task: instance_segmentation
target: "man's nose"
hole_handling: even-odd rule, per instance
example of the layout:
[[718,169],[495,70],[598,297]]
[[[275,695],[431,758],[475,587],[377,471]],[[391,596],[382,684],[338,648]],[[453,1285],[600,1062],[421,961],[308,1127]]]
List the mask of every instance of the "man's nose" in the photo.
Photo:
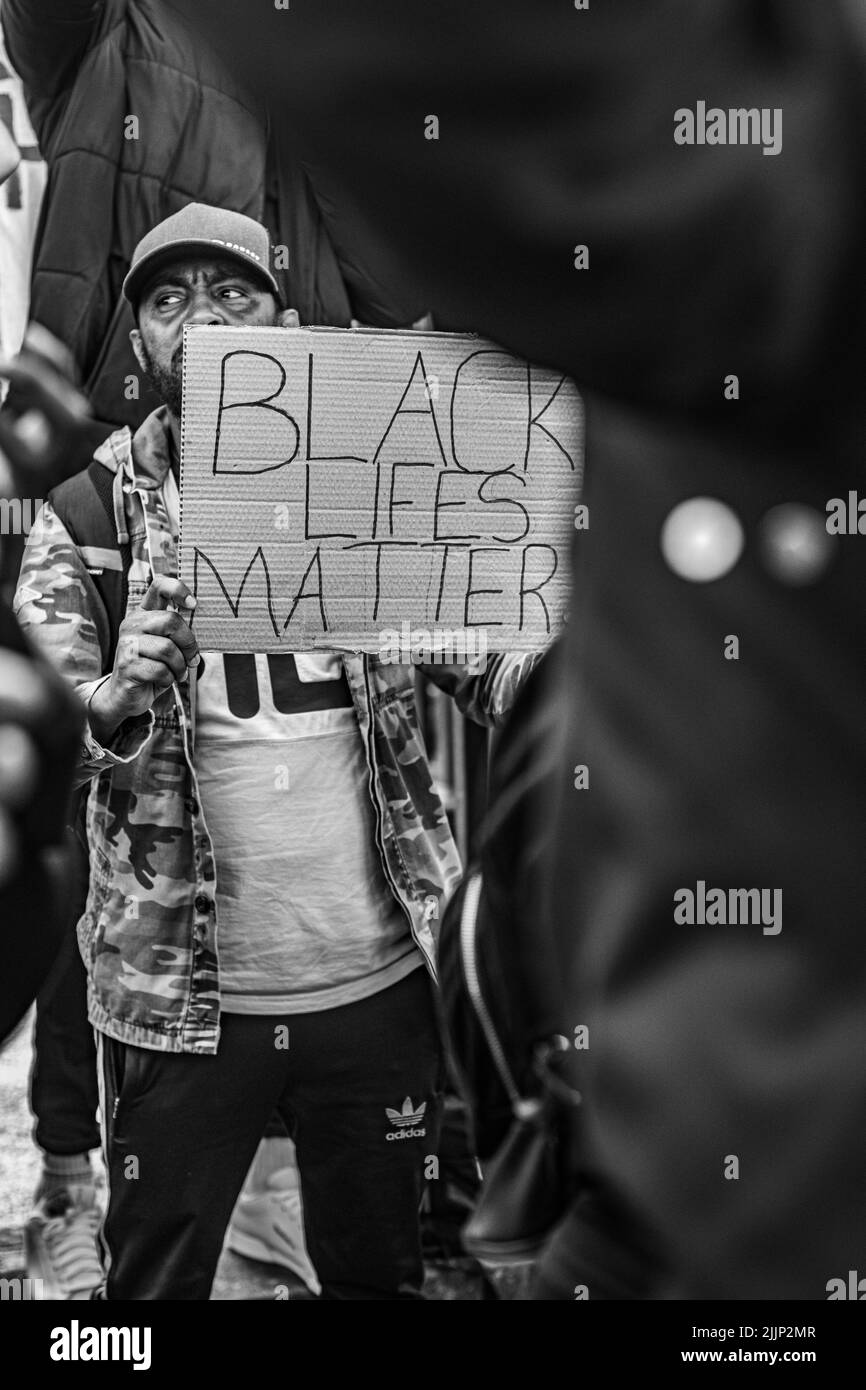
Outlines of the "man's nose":
[[187,317],[186,322],[198,326],[205,325],[226,326],[227,319],[219,302],[211,298],[207,291],[199,291],[195,296]]

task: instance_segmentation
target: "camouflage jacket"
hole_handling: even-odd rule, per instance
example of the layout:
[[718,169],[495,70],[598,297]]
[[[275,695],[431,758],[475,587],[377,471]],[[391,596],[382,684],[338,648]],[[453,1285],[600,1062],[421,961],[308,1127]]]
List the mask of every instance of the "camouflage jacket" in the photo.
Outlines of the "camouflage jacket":
[[[88,973],[89,1017],[96,1028],[120,1041],[167,1052],[213,1053],[218,1049],[220,1010],[215,854],[200,807],[193,754],[189,682],[182,682],[161,694],[148,714],[124,721],[107,749],[98,744],[87,725],[81,751],[79,783],[93,782],[86,812],[91,874],[86,908],[77,928]],[[381,664],[375,656],[348,654],[342,659],[366,751],[378,849],[387,882],[405,911],[414,938],[432,973],[440,907],[457,884],[462,869],[446,815],[433,783],[417,721],[412,666]],[[59,490],[43,505],[27,540],[15,602],[17,618],[87,704],[112,665],[105,611],[93,577],[103,567],[119,568],[119,552],[88,546],[79,526],[76,542],[59,517]],[[128,609],[138,605],[154,573],[177,573],[176,547],[161,489],[170,465],[166,413],[163,408],[150,415],[133,437],[127,427],[112,434],[95,456],[112,474],[117,541],[131,546]],[[490,657],[485,672],[459,665],[426,666],[426,674],[454,697],[461,710],[482,724],[502,721],[536,655]]]

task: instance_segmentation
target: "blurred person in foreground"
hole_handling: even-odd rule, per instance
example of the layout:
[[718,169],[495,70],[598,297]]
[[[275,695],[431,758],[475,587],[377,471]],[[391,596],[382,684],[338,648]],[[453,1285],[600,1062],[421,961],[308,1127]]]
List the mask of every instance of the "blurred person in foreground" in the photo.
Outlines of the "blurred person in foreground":
[[65,863],[62,850],[63,820],[71,788],[72,768],[83,717],[78,704],[58,682],[51,669],[20,641],[20,634],[7,606],[0,603],[0,914],[4,962],[0,990],[0,1046],[22,1019],[54,962],[62,938]]
[[0,914],[4,960],[0,990],[0,1045],[22,1018],[52,966],[62,938],[65,862],[62,833],[71,789],[73,765],[83,718],[78,701],[59,683],[50,666],[25,643],[7,605],[0,600]]
[[[267,1118],[276,1107],[296,1139],[307,1245],[325,1299],[418,1299],[423,1279],[418,1214],[428,1156],[436,1150],[443,1071],[433,979],[438,907],[459,876],[458,856],[415,722],[413,671],[369,656],[321,652],[233,658],[200,651],[189,622],[196,601],[176,575],[183,327],[199,326],[297,326],[297,311],[281,309],[264,227],[236,213],[193,204],[155,227],[137,247],[123,287],[137,319],[133,342],[138,360],[164,403],[138,430],[113,433],[88,470],[51,494],[28,538],[15,603],[21,623],[84,701],[88,715],[78,776],[94,780],[88,806],[91,883],[78,937],[88,971],[90,1018],[98,1033],[109,1200],[103,1229],[107,1299],[208,1299],[227,1222]],[[536,657],[499,655],[477,666],[424,666],[425,673],[481,724],[501,722]],[[108,613],[91,571],[107,567],[104,515],[111,515],[118,565],[128,543],[128,598],[123,614]],[[290,793],[273,787],[275,758],[288,766]],[[196,729],[191,733],[190,672],[195,671]],[[387,1143],[396,1112],[403,1142]]]
[[[83,721],[81,706],[49,664],[24,637],[5,598],[0,595],[0,919],[3,937],[3,966],[0,975],[0,1045],[20,1021],[50,971],[62,942],[68,854],[63,839]],[[1,549],[19,534],[29,500],[64,477],[58,460],[65,444],[73,446],[87,423],[86,402],[62,383],[66,359],[62,346],[45,333],[32,332],[15,364],[0,361],[0,376],[16,375],[20,383],[37,374],[52,396],[48,415],[32,412],[14,425],[5,418],[0,425],[0,513],[2,517]]]
[[[240,13],[226,0],[199,7],[179,1],[304,136],[417,275],[439,325],[468,321],[514,350],[570,373],[587,401],[587,528],[574,537],[574,590],[561,685],[564,708],[551,788],[551,1008],[565,1037],[586,1026],[590,1045],[580,1052],[587,1164],[605,1176],[658,1235],[667,1270],[654,1297],[822,1299],[861,1260],[866,1219],[866,961],[861,924],[866,893],[866,746],[863,735],[866,560],[858,500],[866,495],[866,293],[861,264],[866,231],[866,18],[858,0],[658,0],[594,5],[450,2],[431,7],[324,0],[300,14]],[[773,922],[674,918],[683,891],[697,897],[704,890],[781,892],[781,911]],[[569,1263],[577,1252],[568,1218],[539,1276],[539,1296],[569,1298]],[[844,502],[841,534],[827,533],[834,498]]]

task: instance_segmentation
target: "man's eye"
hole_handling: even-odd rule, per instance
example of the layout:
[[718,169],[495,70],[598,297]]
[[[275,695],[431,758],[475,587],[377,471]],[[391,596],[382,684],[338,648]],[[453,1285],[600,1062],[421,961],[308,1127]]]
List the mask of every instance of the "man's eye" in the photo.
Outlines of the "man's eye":
[[156,302],[158,308],[167,307],[172,307],[180,301],[182,297],[179,292],[167,292],[158,297]]
[[248,297],[245,291],[239,288],[230,286],[228,287],[224,287],[220,292],[223,298],[246,298]]

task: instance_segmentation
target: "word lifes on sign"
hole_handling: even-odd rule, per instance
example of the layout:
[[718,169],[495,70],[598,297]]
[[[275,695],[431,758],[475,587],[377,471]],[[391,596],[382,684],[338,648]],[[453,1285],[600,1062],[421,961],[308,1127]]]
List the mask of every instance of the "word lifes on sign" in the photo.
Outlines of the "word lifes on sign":
[[226,651],[302,651],[317,647],[377,651],[382,631],[405,624],[430,630],[482,629],[490,651],[528,651],[545,646],[561,625],[567,602],[567,553],[582,465],[582,407],[573,383],[475,337],[407,331],[196,327],[185,330],[182,440],[180,574],[198,597],[194,626],[201,648]]

